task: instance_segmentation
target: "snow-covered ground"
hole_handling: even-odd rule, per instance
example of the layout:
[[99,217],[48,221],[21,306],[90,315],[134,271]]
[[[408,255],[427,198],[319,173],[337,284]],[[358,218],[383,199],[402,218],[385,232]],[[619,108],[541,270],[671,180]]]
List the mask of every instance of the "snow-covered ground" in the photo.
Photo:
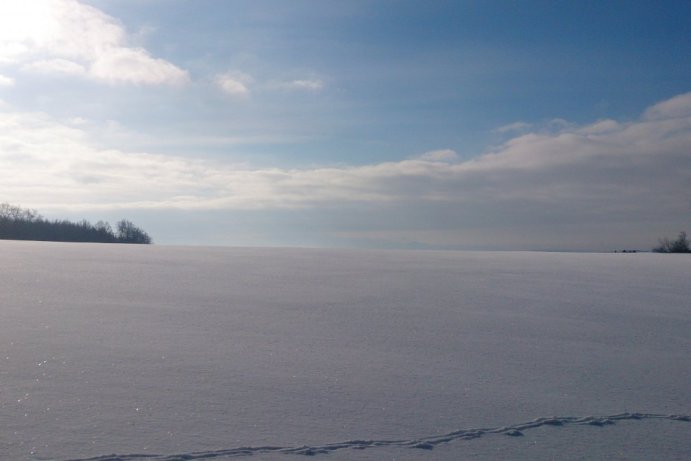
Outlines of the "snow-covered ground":
[[0,460],[147,460],[228,459],[247,456],[264,460],[287,460],[305,453],[327,460],[589,459],[691,459],[691,375],[691,257],[685,255],[363,251],[308,249],[260,249],[68,244],[0,241]]

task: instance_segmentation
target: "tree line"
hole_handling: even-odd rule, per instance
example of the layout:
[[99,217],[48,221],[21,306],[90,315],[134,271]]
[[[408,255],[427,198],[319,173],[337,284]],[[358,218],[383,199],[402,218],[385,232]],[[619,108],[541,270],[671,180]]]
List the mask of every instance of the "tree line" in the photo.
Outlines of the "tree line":
[[92,224],[86,220],[75,222],[64,220],[48,220],[42,217],[36,210],[26,209],[6,203],[0,203],[0,239],[75,242],[123,243],[142,244],[152,244],[152,238],[144,231],[125,219],[118,221],[113,229],[109,223],[102,221]]

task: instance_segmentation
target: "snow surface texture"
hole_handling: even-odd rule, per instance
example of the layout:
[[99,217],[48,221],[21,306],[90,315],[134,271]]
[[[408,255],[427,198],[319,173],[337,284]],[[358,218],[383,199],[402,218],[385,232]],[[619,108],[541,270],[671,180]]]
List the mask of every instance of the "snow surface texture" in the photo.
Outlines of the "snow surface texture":
[[691,258],[686,255],[353,251],[342,250],[246,249],[0,242],[3,263],[0,276],[0,460],[161,460],[226,459],[251,456],[264,460],[283,460],[309,454],[330,460],[431,459],[689,459],[691,444],[691,286]]

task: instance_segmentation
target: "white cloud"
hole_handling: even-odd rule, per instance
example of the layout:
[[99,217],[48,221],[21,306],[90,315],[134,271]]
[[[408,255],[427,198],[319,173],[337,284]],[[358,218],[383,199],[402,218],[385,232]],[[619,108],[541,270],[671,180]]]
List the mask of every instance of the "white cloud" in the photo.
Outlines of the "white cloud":
[[249,85],[253,82],[253,78],[249,75],[239,71],[230,71],[216,76],[216,85],[226,94],[235,97],[246,97],[250,95]]
[[67,120],[68,124],[78,126],[88,125],[89,121],[81,117],[74,117]]
[[[477,238],[498,238],[500,229],[509,219],[520,220],[526,226],[551,220],[570,223],[571,237],[585,230],[620,229],[614,224],[625,222],[629,227],[648,229],[665,220],[676,223],[688,216],[691,197],[691,97],[683,95],[652,107],[638,120],[623,122],[605,120],[582,126],[565,125],[560,131],[535,132],[515,137],[497,149],[470,160],[460,160],[452,150],[433,151],[405,160],[364,165],[300,169],[270,168],[257,169],[208,161],[197,161],[179,157],[128,152],[98,147],[89,140],[87,122],[63,124],[43,114],[0,111],[0,196],[7,201],[41,209],[63,208],[80,209],[138,208],[155,209],[254,209],[339,207],[352,204],[383,208],[404,206],[407,214],[435,209],[438,223],[451,218],[464,223],[480,219],[494,221],[495,231],[476,231]],[[453,230],[433,229],[399,234],[444,242],[453,241]],[[375,228],[370,235],[379,235]]]
[[644,116],[645,118],[654,120],[659,119],[681,117],[687,117],[691,115],[691,93],[686,93],[661,102],[653,106],[644,112]]
[[55,59],[50,59],[34,61],[27,64],[22,67],[23,70],[27,70],[31,72],[47,74],[61,74],[79,76],[85,76],[89,73],[85,66],[76,62],[64,59],[57,58]]
[[23,70],[87,76],[96,80],[111,83],[164,84],[181,84],[189,80],[187,72],[167,61],[151,57],[148,51],[128,45],[130,38],[124,28],[116,20],[97,9],[74,0],[35,0],[28,2],[21,0],[3,0],[0,4],[0,63],[20,66]]
[[13,78],[5,76],[1,74],[0,75],[0,87],[6,87],[13,86],[15,82]]
[[195,189],[203,169],[193,161],[140,153],[126,153],[111,149],[101,149],[91,145],[87,133],[78,128],[60,123],[45,114],[0,112],[0,193],[3,199],[17,203],[36,204],[46,208],[60,207],[73,208],[132,206],[145,202],[164,202],[190,188]]
[[93,63],[90,70],[91,75],[98,79],[112,83],[157,84],[184,84],[188,79],[187,73],[167,61],[150,57],[146,51],[142,49],[118,48],[97,58]]

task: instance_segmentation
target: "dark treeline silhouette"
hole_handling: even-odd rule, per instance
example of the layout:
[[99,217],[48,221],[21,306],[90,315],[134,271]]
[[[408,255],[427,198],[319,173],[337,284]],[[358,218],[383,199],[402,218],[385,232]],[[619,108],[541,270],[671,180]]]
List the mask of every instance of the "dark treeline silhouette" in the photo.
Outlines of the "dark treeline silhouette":
[[659,246],[653,249],[654,252],[663,253],[691,253],[691,247],[687,238],[687,233],[682,231],[676,240],[672,241],[666,238],[660,240]]
[[66,220],[55,220],[51,221],[44,218],[34,210],[26,209],[6,203],[0,203],[0,239],[75,242],[125,243],[144,244],[152,243],[151,236],[128,220],[117,221],[115,231],[108,222],[99,221],[94,225],[85,220],[74,222]]

